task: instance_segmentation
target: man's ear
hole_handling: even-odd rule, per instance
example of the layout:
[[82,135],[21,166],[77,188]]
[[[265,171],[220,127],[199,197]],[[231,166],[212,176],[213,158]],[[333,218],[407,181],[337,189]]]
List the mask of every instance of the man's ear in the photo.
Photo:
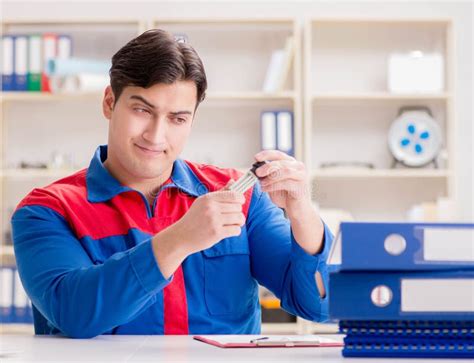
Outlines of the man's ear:
[[102,103],[103,113],[105,117],[109,120],[110,120],[112,116],[113,106],[114,108],[115,99],[111,86],[107,86],[104,92],[103,102]]

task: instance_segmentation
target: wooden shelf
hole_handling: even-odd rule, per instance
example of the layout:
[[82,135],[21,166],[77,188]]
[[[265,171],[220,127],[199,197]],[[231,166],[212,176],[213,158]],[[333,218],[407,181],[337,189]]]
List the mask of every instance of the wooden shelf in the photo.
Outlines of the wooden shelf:
[[7,324],[0,324],[0,335],[4,334],[25,335],[34,335],[34,326],[35,325],[31,324],[9,323]]
[[295,98],[295,93],[292,91],[286,91],[284,92],[275,93],[253,92],[211,92],[207,94],[206,99],[215,100],[221,100],[219,99],[228,100],[236,99],[247,100],[264,100],[283,99],[287,99],[291,100]]
[[0,244],[0,266],[13,266],[16,264],[13,246]]
[[0,98],[3,102],[10,101],[54,101],[73,100],[77,99],[82,100],[85,98],[98,98],[102,97],[102,92],[86,92],[64,93],[59,94],[36,92],[3,92]]
[[294,20],[291,18],[279,18],[259,17],[251,18],[253,17],[237,18],[232,17],[224,18],[219,18],[214,17],[210,18],[174,18],[155,19],[152,21],[153,25],[166,24],[172,23],[173,24],[182,24],[186,25],[193,24],[214,24],[218,25],[239,24],[263,24],[292,25]]
[[84,19],[76,18],[72,18],[68,19],[64,18],[58,19],[42,19],[32,18],[30,19],[26,18],[24,19],[6,19],[2,20],[3,26],[18,25],[83,25],[89,25],[102,24],[106,25],[117,24],[128,24],[133,25],[138,24],[143,20],[137,19],[115,18],[96,18],[98,19],[90,18],[82,18]]
[[377,25],[382,24],[392,24],[396,25],[413,24],[448,24],[453,20],[448,17],[405,17],[401,18],[391,17],[327,17],[314,17],[310,19],[312,23],[344,24],[373,24]]
[[451,97],[450,93],[436,93],[428,94],[424,93],[406,94],[400,94],[385,92],[368,92],[364,93],[352,92],[346,93],[325,93],[315,94],[310,98],[314,102],[322,101],[355,100],[359,101],[369,100],[396,100],[394,101],[403,100],[446,100]]
[[[82,100],[86,98],[99,99],[103,96],[103,92],[87,92],[65,93],[59,93],[55,94],[51,93],[31,92],[3,92],[0,97],[0,100],[4,102],[9,101],[52,101],[75,100],[75,99]],[[252,92],[242,91],[244,92],[209,92],[206,96],[206,100],[294,100],[296,96],[294,91],[288,91],[276,93]]]
[[316,169],[312,171],[311,176],[318,179],[327,178],[447,178],[450,174],[450,170],[436,169],[367,169],[345,168],[339,169]]

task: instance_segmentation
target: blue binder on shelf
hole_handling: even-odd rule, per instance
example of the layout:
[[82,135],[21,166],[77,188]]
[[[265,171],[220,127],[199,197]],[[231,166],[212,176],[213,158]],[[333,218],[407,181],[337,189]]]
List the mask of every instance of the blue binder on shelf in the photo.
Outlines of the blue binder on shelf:
[[31,305],[28,297],[20,279],[19,274],[17,269],[14,269],[14,280],[13,285],[14,289],[13,308],[13,319],[15,323],[33,323]]
[[0,266],[0,323],[16,323],[29,324],[33,323],[33,317],[31,303],[21,283],[16,267],[10,266]]
[[357,272],[336,272],[330,274],[329,283],[329,314],[331,319],[350,320],[444,320],[458,321],[474,320],[474,270],[456,270],[452,271],[404,272],[367,273]]
[[277,128],[276,113],[272,111],[263,111],[261,114],[260,124],[261,146],[261,150],[272,150],[277,149]]
[[407,358],[411,357],[416,358],[474,358],[474,340],[432,339],[424,339],[400,338],[370,337],[372,338],[353,336],[347,336],[344,340],[345,345],[342,351],[343,356],[348,357],[403,357]]
[[338,265],[341,271],[374,270],[382,271],[399,270],[438,270],[461,269],[474,269],[474,224],[448,223],[378,223],[356,222],[343,222],[340,226],[340,230],[329,254],[328,263]]
[[274,110],[270,111],[263,111],[261,114],[261,149],[264,150],[275,149],[286,153],[291,156],[294,156],[294,123],[293,112],[289,110]]
[[13,79],[14,91],[28,91],[28,84],[27,80],[28,74],[28,36],[22,35],[18,35],[14,37],[14,60]]
[[4,266],[0,266],[0,323],[10,323],[14,321],[13,299],[14,289],[13,283],[14,279],[14,270],[12,267]]
[[294,127],[293,112],[286,110],[281,110],[276,112],[277,128],[277,149],[291,156],[294,156]]
[[2,91],[13,91],[14,89],[13,79],[14,61],[14,37],[11,35],[2,35],[2,43],[1,47],[2,53]]

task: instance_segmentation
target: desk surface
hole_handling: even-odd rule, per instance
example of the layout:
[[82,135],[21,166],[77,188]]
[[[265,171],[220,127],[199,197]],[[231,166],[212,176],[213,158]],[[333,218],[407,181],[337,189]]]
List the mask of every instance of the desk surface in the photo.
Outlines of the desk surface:
[[[287,363],[308,362],[346,362],[351,361],[359,363],[369,362],[374,363],[374,359],[350,359],[341,357],[341,348],[249,348],[224,349],[212,346],[195,340],[190,336],[101,336],[91,339],[74,339],[46,336],[0,335],[0,362],[26,361],[69,362],[73,361],[88,362],[142,362],[151,361],[156,363],[165,362],[218,362],[222,363],[237,362],[283,362]],[[429,361],[438,363],[451,362],[460,362],[455,360],[395,359],[376,359],[377,363],[382,362],[393,363],[399,361],[406,363],[420,363]],[[327,337],[342,340],[342,336],[331,335]]]

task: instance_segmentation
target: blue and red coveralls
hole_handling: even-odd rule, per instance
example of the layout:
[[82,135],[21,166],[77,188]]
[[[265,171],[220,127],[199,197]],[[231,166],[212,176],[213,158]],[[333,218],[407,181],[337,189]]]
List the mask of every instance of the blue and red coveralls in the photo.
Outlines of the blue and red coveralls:
[[245,193],[246,202],[242,208],[247,220],[239,237],[225,238],[210,248],[188,256],[171,278],[165,279],[160,271],[152,251],[151,240],[154,235],[179,220],[199,196],[223,188],[232,177],[236,181],[240,172],[176,159],[171,176],[160,190],[151,207],[143,194],[119,183],[103,165],[107,155],[107,146],[97,148],[89,167],[44,188],[34,189],[19,205],[12,218],[14,249],[21,279],[35,309],[35,331],[40,334],[62,334],[72,337],[92,337],[101,334],[258,334],[262,325],[257,283],[269,288],[281,301],[282,307],[291,313],[313,321],[324,321],[327,317],[327,298],[320,298],[315,281],[315,272],[320,271],[327,287],[328,278],[326,259],[333,236],[325,225],[323,250],[320,254],[309,255],[295,242],[290,226],[281,209],[272,203],[267,193],[262,192],[258,183]]

